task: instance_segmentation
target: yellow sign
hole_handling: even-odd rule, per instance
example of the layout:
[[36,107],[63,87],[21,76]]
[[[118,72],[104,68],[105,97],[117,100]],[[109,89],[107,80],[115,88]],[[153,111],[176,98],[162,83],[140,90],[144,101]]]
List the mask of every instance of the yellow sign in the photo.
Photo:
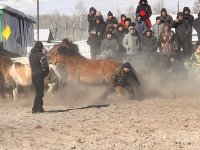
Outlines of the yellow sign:
[[2,33],[2,35],[7,41],[8,39],[12,33],[12,31],[10,27],[10,26],[7,25],[4,29]]

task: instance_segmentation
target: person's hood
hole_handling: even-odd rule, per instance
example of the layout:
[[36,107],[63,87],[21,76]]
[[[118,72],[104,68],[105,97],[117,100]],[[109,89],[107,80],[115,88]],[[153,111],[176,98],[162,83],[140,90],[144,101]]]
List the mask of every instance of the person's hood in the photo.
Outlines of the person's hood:
[[144,4],[142,4],[142,1],[145,1],[145,4],[144,5],[146,5],[148,4],[147,0],[140,0],[139,4],[142,5]]
[[126,16],[127,15],[123,14],[121,16],[121,20],[124,16],[126,19]]
[[167,12],[166,8],[162,8],[161,10],[161,14],[162,12],[166,12],[167,14]]
[[191,12],[189,8],[190,7],[184,7],[183,10],[183,12],[187,11]]
[[96,9],[93,7],[92,6],[89,10],[89,12],[90,14],[93,10],[96,14]]
[[34,46],[31,51],[32,53],[37,52],[42,52],[44,47],[43,46],[42,42],[41,41],[37,41],[34,45]]

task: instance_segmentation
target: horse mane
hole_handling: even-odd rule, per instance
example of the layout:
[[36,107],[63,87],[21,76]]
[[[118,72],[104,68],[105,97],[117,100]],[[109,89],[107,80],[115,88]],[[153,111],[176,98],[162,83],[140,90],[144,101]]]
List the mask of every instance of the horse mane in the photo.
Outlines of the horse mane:
[[59,48],[58,47],[58,52],[60,55],[75,56],[84,57],[80,54],[79,50],[78,45],[73,43],[73,42],[66,38],[64,39],[63,40]]
[[19,57],[20,55],[15,53],[9,52],[11,51],[6,50],[3,48],[0,49],[0,54],[1,56],[14,57]]

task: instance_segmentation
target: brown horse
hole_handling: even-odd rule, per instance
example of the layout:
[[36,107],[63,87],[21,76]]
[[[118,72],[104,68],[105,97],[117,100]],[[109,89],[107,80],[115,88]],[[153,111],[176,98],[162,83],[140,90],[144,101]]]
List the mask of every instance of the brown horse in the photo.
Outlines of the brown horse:
[[111,78],[114,72],[119,65],[118,61],[112,60],[103,60],[88,59],[80,55],[79,50],[77,45],[73,43],[66,39],[64,39],[62,43],[56,45],[48,52],[47,57],[51,60],[52,64],[63,63],[66,65],[68,75],[67,82],[78,83],[84,83],[97,84],[102,83],[104,82],[109,83],[111,82]]

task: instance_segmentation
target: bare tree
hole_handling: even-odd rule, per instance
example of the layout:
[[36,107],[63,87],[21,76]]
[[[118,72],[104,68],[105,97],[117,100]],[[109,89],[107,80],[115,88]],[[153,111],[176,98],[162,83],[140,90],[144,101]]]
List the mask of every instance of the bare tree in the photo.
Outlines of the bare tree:
[[160,14],[161,9],[165,6],[165,1],[163,0],[157,0],[152,7],[152,10],[154,14]]
[[200,0],[195,0],[193,10],[194,13],[199,13],[200,11]]
[[126,15],[127,17],[132,19],[132,21],[135,17],[135,10],[134,6],[129,6],[131,7],[128,7],[126,11]]
[[73,16],[74,22],[73,20],[74,24],[75,25],[76,25],[74,29],[73,27],[73,31],[75,31],[75,34],[73,35],[77,36],[77,38],[79,37],[80,39],[85,38],[86,33],[84,32],[87,31],[88,27],[87,18],[87,11],[86,13],[87,7],[86,9],[84,0],[80,0],[76,3],[75,7],[75,11]]
[[121,19],[121,14],[122,14],[120,9],[121,8],[117,7],[116,12],[116,16],[115,17],[119,19]]

